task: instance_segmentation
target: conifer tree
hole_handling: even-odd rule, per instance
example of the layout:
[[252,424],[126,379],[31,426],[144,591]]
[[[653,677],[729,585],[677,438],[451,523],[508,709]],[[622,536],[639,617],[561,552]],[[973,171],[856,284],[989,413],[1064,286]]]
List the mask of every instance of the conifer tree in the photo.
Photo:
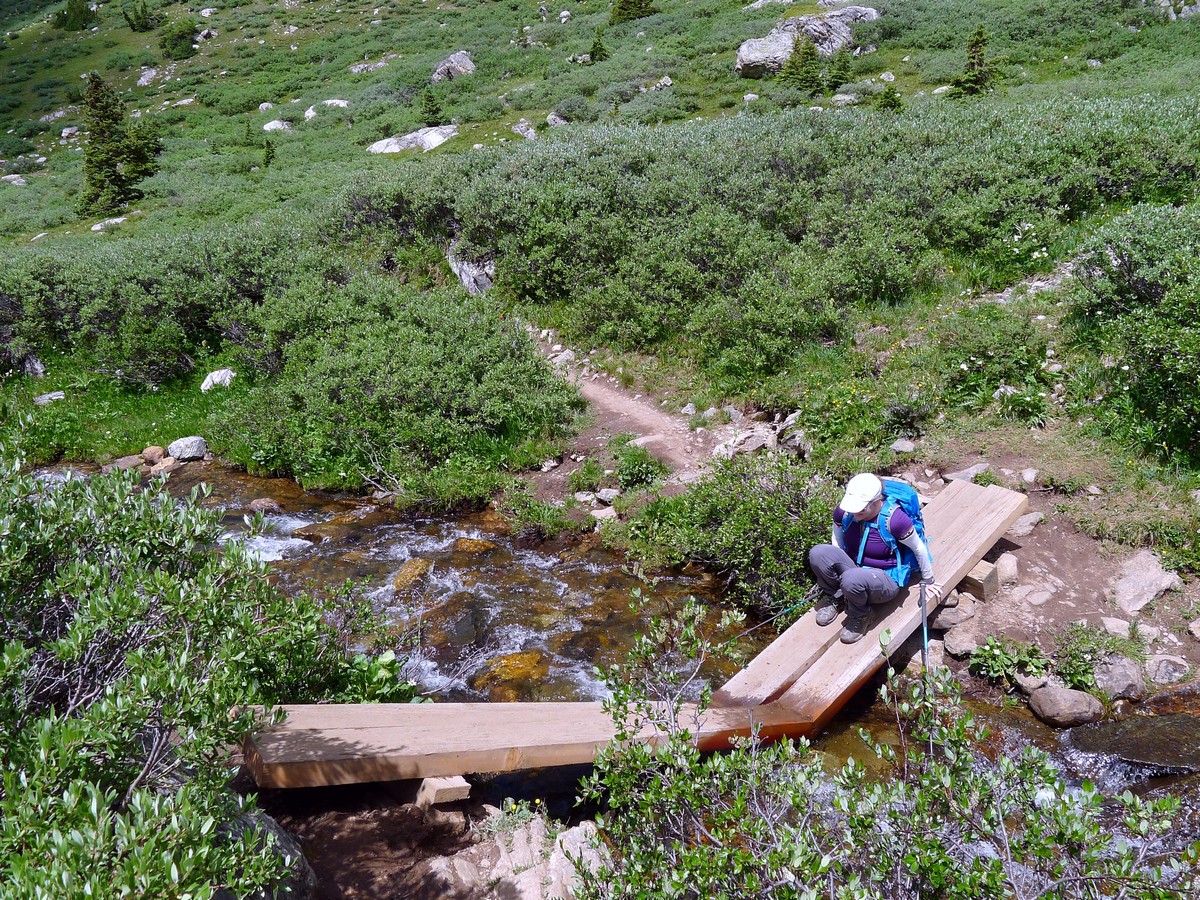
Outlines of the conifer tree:
[[613,0],[610,18],[611,24],[618,24],[651,15],[655,11],[650,0]]
[[430,90],[426,89],[421,96],[420,118],[423,125],[428,126],[440,125],[443,117],[443,111],[440,104],[437,99]]
[[875,102],[876,109],[887,111],[899,112],[903,110],[904,104],[900,94],[892,84],[887,84],[883,90],[878,96]]
[[53,19],[54,26],[65,30],[76,31],[82,30],[90,26],[97,16],[90,6],[88,0],[67,0],[65,7],[57,12]]
[[157,140],[149,133],[129,126],[125,119],[124,102],[94,71],[87,76],[87,85],[83,99],[87,132],[83,163],[84,185],[78,204],[79,214],[86,215],[107,213],[143,195],[135,186],[156,171],[155,156],[160,148]]
[[590,56],[591,62],[595,63],[604,61],[609,58],[609,53],[602,40],[603,28],[597,28],[590,52]]
[[796,34],[793,52],[779,72],[778,78],[782,83],[812,95],[820,94],[823,87],[820,68],[820,62],[815,44],[804,36]]
[[831,60],[827,81],[827,91],[834,94],[839,87],[850,82],[853,77],[851,69],[851,54],[845,47],[835,53]]
[[988,42],[988,37],[983,27],[979,25],[969,37],[967,47],[967,59],[963,74],[954,81],[955,95],[979,95],[989,90],[994,78],[994,71],[986,53]]
[[137,32],[147,32],[156,27],[160,19],[158,15],[150,10],[146,0],[124,0],[122,7],[122,15],[132,31]]

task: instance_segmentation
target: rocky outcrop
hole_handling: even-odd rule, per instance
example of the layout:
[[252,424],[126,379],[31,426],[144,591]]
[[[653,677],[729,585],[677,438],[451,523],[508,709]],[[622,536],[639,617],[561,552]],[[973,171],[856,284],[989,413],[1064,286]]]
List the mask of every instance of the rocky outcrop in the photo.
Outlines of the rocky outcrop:
[[851,6],[827,13],[787,18],[764,37],[746,41],[738,49],[735,72],[742,77],[761,78],[777,72],[791,55],[797,34],[802,34],[815,43],[820,54],[829,56],[852,43],[851,27],[855,24],[879,19],[879,12],[871,7]]
[[401,136],[396,136],[379,141],[367,147],[368,152],[377,154],[386,153],[396,153],[411,149],[420,149],[424,152],[434,149],[454,137],[458,134],[457,126],[449,125],[427,127]]
[[263,126],[263,130],[267,132],[289,131],[292,127],[290,122],[280,119],[270,121]]
[[544,819],[536,816],[532,821],[496,835],[495,840],[480,844],[454,856],[431,859],[419,864],[421,880],[447,897],[502,897],[514,900],[566,900],[574,895],[576,876],[576,861],[593,872],[602,862],[597,846],[596,827],[588,821],[562,832],[551,840]]
[[492,287],[495,275],[495,262],[491,260],[477,262],[465,259],[458,255],[459,241],[453,241],[447,251],[447,261],[452,271],[470,294],[475,295],[482,294]]
[[432,74],[431,82],[435,84],[455,79],[474,72],[476,68],[474,63],[467,51],[457,51],[439,63]]
[[1133,616],[1168,590],[1177,590],[1182,584],[1180,577],[1175,573],[1164,570],[1156,555],[1151,550],[1142,550],[1125,563],[1122,572],[1122,577],[1113,585],[1113,599],[1120,608],[1129,615]]
[[1068,728],[1097,721],[1103,717],[1103,704],[1095,697],[1088,693],[1058,686],[1048,685],[1035,690],[1030,699],[1030,708],[1041,721],[1055,727]]
[[537,136],[535,127],[527,120],[522,118],[511,128],[512,132],[528,140],[535,140]]

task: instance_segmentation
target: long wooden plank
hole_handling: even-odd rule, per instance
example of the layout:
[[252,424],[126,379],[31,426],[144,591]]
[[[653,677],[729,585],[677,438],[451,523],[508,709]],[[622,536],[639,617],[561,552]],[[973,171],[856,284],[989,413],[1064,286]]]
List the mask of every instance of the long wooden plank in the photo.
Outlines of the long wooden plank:
[[[813,721],[816,731],[826,725],[852,695],[883,666],[886,660],[880,651],[879,638],[885,630],[891,632],[890,647],[897,647],[920,627],[919,604],[905,596],[895,605],[885,609],[861,642],[826,654],[809,668],[778,700],[778,704],[794,708],[802,718]],[[983,489],[969,503],[971,518],[970,540],[962,534],[949,534],[935,540],[934,549],[939,582],[952,585],[957,583],[1026,510],[1028,502],[1026,496],[993,485]],[[916,588],[905,592],[916,599]]]
[[[713,704],[719,706],[752,706],[776,700],[830,649],[836,656],[840,629],[834,626],[820,627],[815,624],[815,612],[810,610],[713,695]],[[981,509],[994,502],[996,495],[977,485],[960,480],[952,482],[923,509],[935,563],[938,584],[954,586],[960,579],[954,576],[961,561],[960,545],[966,545],[972,553],[978,548],[980,559],[996,540],[979,532],[978,521]],[[1005,490],[1008,504],[1025,500],[1023,495]],[[982,541],[988,541],[981,547],[977,545]]]
[[[598,749],[612,742],[616,731],[611,717],[599,703],[487,703],[483,704],[379,704],[364,711],[355,706],[287,707],[289,721],[246,739],[246,761],[260,787],[289,788],[517,770],[592,762]],[[799,720],[794,710],[781,707],[710,709],[698,717],[694,707],[684,707],[678,723],[691,731],[703,749],[722,749],[757,728],[764,739],[809,733],[813,723]],[[647,727],[634,739],[652,743],[661,739],[662,733]]]

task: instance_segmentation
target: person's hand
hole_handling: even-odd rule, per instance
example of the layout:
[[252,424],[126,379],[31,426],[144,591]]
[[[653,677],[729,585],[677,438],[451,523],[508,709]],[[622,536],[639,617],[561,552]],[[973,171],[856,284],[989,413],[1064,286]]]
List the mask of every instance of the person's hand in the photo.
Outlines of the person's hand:
[[930,607],[936,607],[939,603],[943,595],[943,586],[930,582],[925,582],[923,585],[925,591],[927,604]]

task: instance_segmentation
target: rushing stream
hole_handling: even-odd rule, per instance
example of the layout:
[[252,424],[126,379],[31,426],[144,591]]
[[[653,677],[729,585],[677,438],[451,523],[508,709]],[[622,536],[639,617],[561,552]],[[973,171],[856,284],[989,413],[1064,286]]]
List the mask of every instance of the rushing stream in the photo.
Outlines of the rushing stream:
[[[225,541],[244,541],[253,554],[270,563],[282,588],[297,592],[312,584],[328,588],[353,579],[386,624],[419,628],[420,644],[412,673],[424,689],[446,700],[596,700],[606,692],[594,669],[620,663],[651,615],[664,615],[690,595],[706,604],[714,629],[724,607],[715,579],[703,573],[675,572],[648,585],[626,569],[621,558],[591,542],[564,549],[526,548],[510,534],[502,518],[489,512],[458,516],[416,516],[364,499],[306,493],[290,480],[256,478],[214,463],[192,463],[171,477],[171,491],[180,497],[202,481],[213,489],[202,505],[224,509]],[[1200,832],[1200,691],[1146,704],[1163,715],[1130,717],[1071,732],[1054,731],[1038,723],[1023,705],[1005,710],[990,704],[974,709],[993,729],[998,752],[1016,753],[1031,743],[1051,752],[1071,781],[1091,780],[1110,796],[1127,789],[1153,797],[1169,791],[1185,800],[1179,824],[1181,839]],[[856,730],[861,725],[886,742],[897,728],[887,709],[870,702],[870,687],[842,712],[816,744],[833,762],[865,755]],[[281,509],[265,515],[265,530],[249,535],[245,518],[252,500],[275,499]],[[749,659],[771,640],[771,626],[739,639],[739,648]],[[736,667],[727,662],[703,673],[717,686],[733,674]],[[500,780],[507,795],[519,796],[530,786],[511,775]],[[396,589],[396,576],[413,570],[412,561],[421,559],[411,588]],[[640,589],[643,597],[631,607],[633,590]]]
[[[419,630],[420,647],[411,673],[425,690],[453,700],[597,700],[606,692],[594,669],[620,663],[650,616],[666,614],[691,595],[709,607],[714,629],[723,610],[713,577],[704,573],[676,573],[649,586],[623,567],[621,559],[592,542],[564,549],[527,548],[513,537],[501,516],[488,512],[456,516],[412,515],[369,500],[305,493],[288,480],[257,478],[213,464],[192,464],[172,476],[172,491],[180,495],[202,480],[213,488],[203,505],[225,509],[226,540],[244,541],[253,554],[271,564],[283,589],[297,592],[312,583],[327,587],[354,580],[386,625]],[[282,509],[265,515],[265,529],[250,535],[244,518],[255,498],[273,498]],[[739,650],[751,657],[770,640],[766,628],[739,641]],[[737,669],[727,663],[712,666],[705,674],[718,685]],[[642,598],[631,607],[633,590],[641,588]]]

